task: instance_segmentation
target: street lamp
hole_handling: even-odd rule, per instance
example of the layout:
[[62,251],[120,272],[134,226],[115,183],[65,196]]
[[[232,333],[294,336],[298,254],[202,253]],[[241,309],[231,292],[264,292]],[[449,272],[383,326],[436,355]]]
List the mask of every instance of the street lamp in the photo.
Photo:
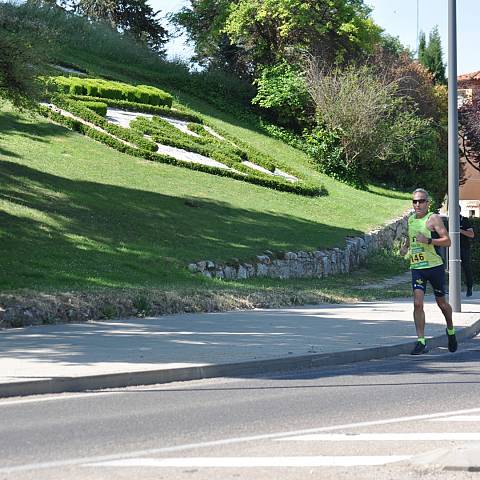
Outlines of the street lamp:
[[460,295],[461,287],[460,239],[459,224],[460,220],[458,208],[459,202],[459,166],[458,143],[458,104],[457,81],[457,44],[456,11],[456,0],[448,0],[448,123],[448,197],[449,231],[451,242],[449,254],[449,302],[454,312],[461,312],[461,299]]

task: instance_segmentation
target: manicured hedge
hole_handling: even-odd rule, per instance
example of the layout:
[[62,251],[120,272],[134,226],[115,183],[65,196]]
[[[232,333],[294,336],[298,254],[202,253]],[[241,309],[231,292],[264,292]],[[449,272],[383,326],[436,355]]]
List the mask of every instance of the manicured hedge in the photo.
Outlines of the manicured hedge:
[[106,103],[109,107],[116,108],[127,111],[157,115],[182,120],[189,122],[204,123],[201,117],[185,108],[180,110],[176,106],[171,108],[144,104],[122,100],[117,100],[98,97],[92,97],[81,95],[69,95],[69,97],[76,100],[87,101],[91,100]]
[[79,104],[93,111],[99,115],[103,117],[105,117],[107,113],[107,104],[102,102],[94,101],[80,101]]
[[[222,141],[210,134],[199,137],[194,137],[181,131],[164,120],[158,117],[154,117],[151,121],[140,117],[131,122],[131,127],[151,136],[156,142],[175,147],[180,148],[204,155],[232,166],[232,162],[240,162],[247,160],[263,167],[272,172],[275,170],[275,163],[265,155],[248,146],[241,148],[232,144],[234,140],[228,141],[229,140]],[[201,132],[204,126],[193,127],[193,124],[189,124],[189,129],[194,128]],[[245,166],[246,171],[253,171],[249,167]]]
[[134,86],[124,83],[99,79],[76,77],[66,77],[60,76],[54,78],[60,93],[67,93],[71,95],[84,95],[92,97],[108,98],[114,100],[123,100],[156,106],[172,107],[173,97],[169,93],[152,86],[142,85]]
[[[310,184],[303,182],[299,182],[294,184],[275,178],[271,178],[265,175],[259,174],[254,175],[250,173],[246,175],[219,168],[193,163],[181,161],[167,155],[157,153],[144,149],[129,146],[105,133],[83,124],[79,121],[62,115],[44,106],[39,106],[39,112],[56,122],[81,133],[105,144],[121,152],[150,160],[217,175],[227,177],[270,188],[280,191],[292,193],[305,196],[321,196],[329,194],[324,186]],[[103,119],[97,115],[98,118]]]
[[147,118],[138,117],[130,123],[130,127],[152,137],[155,142],[174,147],[179,148],[215,159],[232,167],[241,162],[245,155],[241,150],[230,144],[220,142],[213,137],[210,139],[202,137],[194,137],[183,132],[166,121],[158,117],[154,117],[151,122]]
[[103,129],[109,133],[123,140],[131,143],[142,149],[154,152],[158,150],[156,143],[149,140],[134,130],[129,128],[127,129],[111,123],[91,110],[83,106],[79,102],[61,96],[57,96],[52,99],[52,103],[87,121]]

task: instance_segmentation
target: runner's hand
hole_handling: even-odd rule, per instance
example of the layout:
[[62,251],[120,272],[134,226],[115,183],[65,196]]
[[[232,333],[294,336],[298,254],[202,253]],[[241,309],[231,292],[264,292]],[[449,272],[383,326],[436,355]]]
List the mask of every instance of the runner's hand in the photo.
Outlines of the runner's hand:
[[429,240],[426,236],[422,234],[418,234],[416,238],[416,240],[419,244],[420,243],[428,244],[428,240]]

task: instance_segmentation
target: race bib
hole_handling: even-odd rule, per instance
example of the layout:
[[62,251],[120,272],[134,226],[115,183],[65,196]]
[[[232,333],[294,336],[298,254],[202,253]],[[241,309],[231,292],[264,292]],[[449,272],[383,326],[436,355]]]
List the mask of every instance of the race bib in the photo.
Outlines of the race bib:
[[417,268],[424,267],[428,266],[428,261],[426,260],[426,256],[423,247],[412,247],[411,252],[410,259],[410,263],[412,267]]

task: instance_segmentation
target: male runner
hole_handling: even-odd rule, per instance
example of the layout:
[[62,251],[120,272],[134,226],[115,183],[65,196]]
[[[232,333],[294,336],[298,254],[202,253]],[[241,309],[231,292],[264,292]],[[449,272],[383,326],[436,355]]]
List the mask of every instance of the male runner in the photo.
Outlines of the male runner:
[[445,272],[442,258],[435,252],[435,247],[448,247],[452,243],[440,215],[428,212],[429,204],[429,195],[426,190],[419,188],[413,192],[413,203],[414,211],[408,220],[408,238],[401,249],[401,255],[409,253],[414,301],[414,318],[417,336],[417,342],[411,353],[413,355],[420,355],[428,351],[424,333],[425,327],[424,297],[426,290],[427,280],[432,286],[437,304],[444,315],[447,326],[448,350],[454,353],[457,349],[457,343],[452,318],[452,309],[445,297]]

